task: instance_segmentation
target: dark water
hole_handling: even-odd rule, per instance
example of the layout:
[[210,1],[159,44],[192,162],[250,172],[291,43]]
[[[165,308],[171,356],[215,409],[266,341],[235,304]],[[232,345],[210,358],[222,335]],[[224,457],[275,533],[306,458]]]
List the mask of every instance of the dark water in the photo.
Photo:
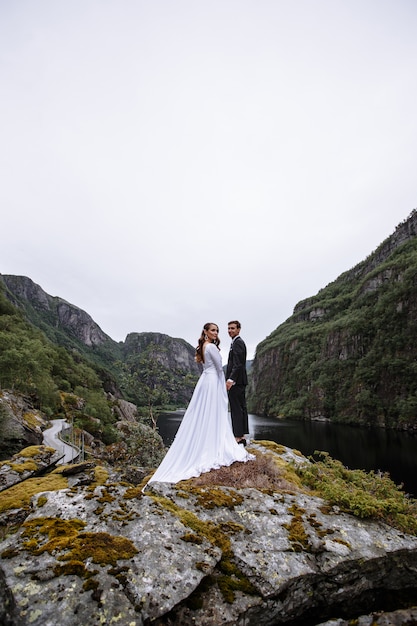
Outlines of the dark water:
[[[398,484],[403,484],[405,492],[417,497],[417,436],[401,432],[386,431],[382,429],[370,429],[323,422],[304,422],[274,419],[250,415],[249,420],[251,438],[271,440],[298,450],[307,456],[313,454],[316,450],[325,451],[351,469],[378,470],[389,473],[393,481]],[[158,419],[158,429],[166,445],[170,445],[180,424],[182,413],[160,415]]]

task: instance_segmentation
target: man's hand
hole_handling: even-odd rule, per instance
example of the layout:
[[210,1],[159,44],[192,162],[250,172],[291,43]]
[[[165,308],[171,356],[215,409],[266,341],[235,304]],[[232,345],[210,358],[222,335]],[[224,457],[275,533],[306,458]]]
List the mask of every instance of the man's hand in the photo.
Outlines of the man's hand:
[[229,391],[231,387],[235,384],[233,380],[229,379],[226,382],[226,387],[227,391]]

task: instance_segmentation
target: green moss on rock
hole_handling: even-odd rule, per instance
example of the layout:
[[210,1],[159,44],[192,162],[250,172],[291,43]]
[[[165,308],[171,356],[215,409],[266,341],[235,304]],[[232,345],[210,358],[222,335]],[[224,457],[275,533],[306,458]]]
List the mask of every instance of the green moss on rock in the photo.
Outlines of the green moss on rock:
[[244,499],[243,496],[234,490],[226,490],[223,488],[214,486],[212,487],[204,487],[193,485],[191,481],[184,481],[178,492],[184,497],[185,494],[196,497],[197,505],[207,509],[212,509],[218,507],[222,507],[232,509],[236,506],[241,505]]
[[58,491],[68,487],[68,483],[67,479],[57,474],[50,474],[43,477],[31,478],[19,484],[15,485],[0,493],[0,513],[12,509],[28,509],[30,504],[31,499],[35,494],[46,491]]
[[[58,551],[64,553],[56,558],[63,561],[78,561],[83,562],[89,559],[96,564],[105,565],[115,565],[119,559],[128,559],[134,556],[138,551],[130,540],[121,536],[114,536],[104,532],[81,532],[87,523],[77,519],[65,520],[54,518],[38,518],[24,523],[25,530],[23,535],[36,540],[36,548],[32,543],[30,547],[32,552],[37,555],[41,554],[46,551],[52,554]],[[29,550],[29,542],[24,546]]]
[[293,504],[288,511],[292,516],[290,523],[282,525],[288,530],[289,535],[288,537],[294,551],[299,552],[304,550],[308,551],[311,549],[311,545],[303,523],[303,514],[305,510],[295,504]]

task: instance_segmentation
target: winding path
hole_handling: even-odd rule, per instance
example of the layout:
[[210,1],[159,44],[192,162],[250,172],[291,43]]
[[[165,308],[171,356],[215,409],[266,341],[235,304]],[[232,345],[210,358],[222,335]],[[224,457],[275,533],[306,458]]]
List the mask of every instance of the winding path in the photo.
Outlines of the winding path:
[[63,456],[58,462],[58,464],[67,464],[72,462],[79,455],[79,449],[72,446],[59,439],[58,435],[61,431],[63,427],[68,426],[68,424],[65,419],[56,419],[51,421],[52,426],[43,432],[43,441],[45,445],[55,448],[59,452],[61,452]]

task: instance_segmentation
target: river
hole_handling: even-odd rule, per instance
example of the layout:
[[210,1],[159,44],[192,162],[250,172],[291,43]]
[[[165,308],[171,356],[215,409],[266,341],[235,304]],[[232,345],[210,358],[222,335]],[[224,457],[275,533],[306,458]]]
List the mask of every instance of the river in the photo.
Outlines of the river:
[[[250,415],[249,420],[251,438],[270,440],[298,450],[306,456],[313,454],[316,450],[325,451],[351,469],[378,470],[389,473],[394,482],[403,485],[404,491],[417,498],[417,436],[402,432],[390,431],[378,428],[367,428],[324,422],[281,420]],[[158,429],[166,446],[170,445],[180,424],[182,412],[161,414],[158,420]]]

